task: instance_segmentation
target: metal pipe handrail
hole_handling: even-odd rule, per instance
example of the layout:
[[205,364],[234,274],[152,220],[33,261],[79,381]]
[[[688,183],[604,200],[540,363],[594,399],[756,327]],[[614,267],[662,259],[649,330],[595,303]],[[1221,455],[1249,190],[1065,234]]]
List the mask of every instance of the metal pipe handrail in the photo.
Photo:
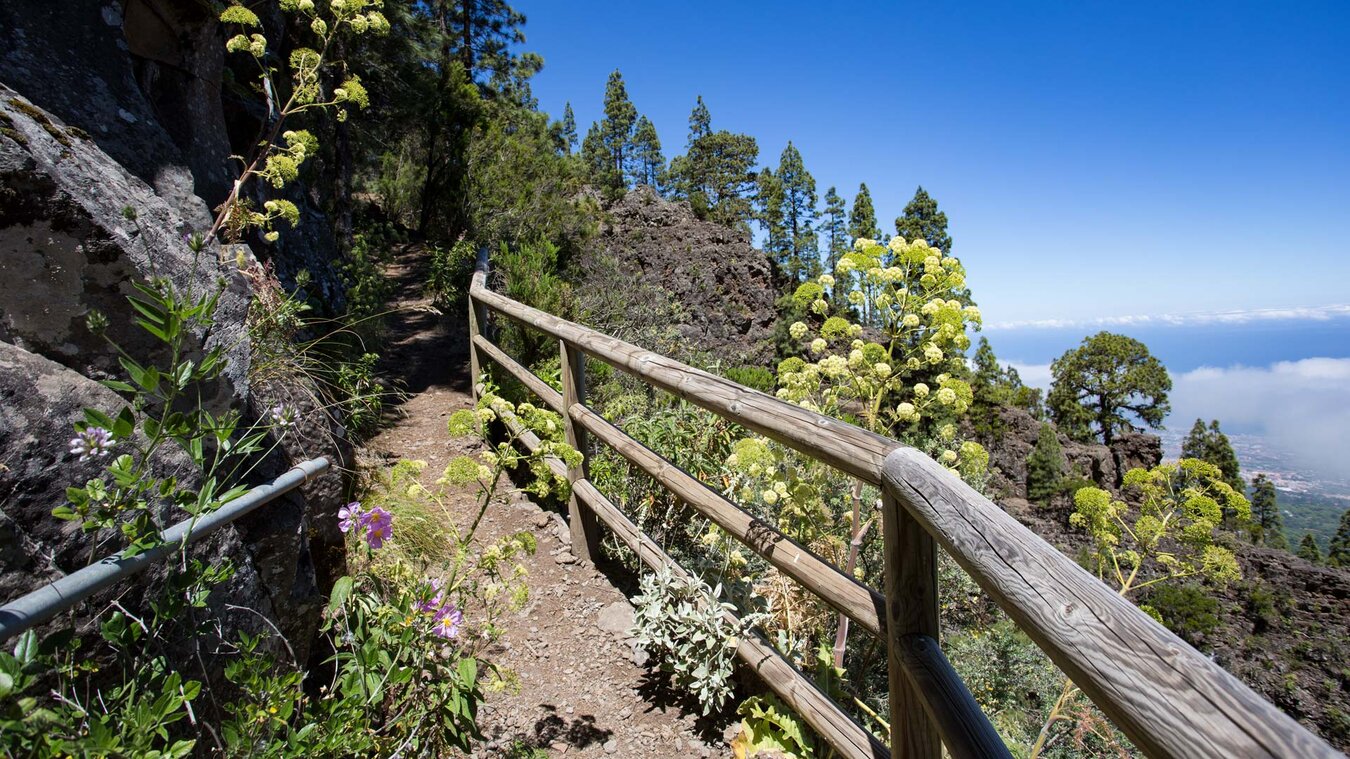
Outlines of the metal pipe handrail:
[[331,466],[326,456],[302,462],[272,481],[254,488],[209,514],[177,523],[164,531],[162,543],[143,552],[128,556],[123,552],[112,555],[52,582],[0,607],[0,643],[51,619],[92,595],[170,556],[184,544],[191,545],[228,524],[300,486]]

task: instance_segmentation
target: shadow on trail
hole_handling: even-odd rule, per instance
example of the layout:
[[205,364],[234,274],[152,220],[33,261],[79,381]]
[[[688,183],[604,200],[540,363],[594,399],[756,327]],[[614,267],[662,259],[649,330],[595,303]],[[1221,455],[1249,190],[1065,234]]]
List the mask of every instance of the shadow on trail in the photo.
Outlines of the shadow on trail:
[[377,369],[394,396],[387,407],[386,416],[391,412],[396,415],[398,406],[410,396],[436,387],[466,393],[471,391],[468,365],[466,304],[457,304],[442,312],[425,292],[430,266],[430,257],[423,245],[409,244],[400,247],[385,270],[386,276],[394,282],[394,291],[385,319],[386,329],[382,343],[374,348],[382,355]]

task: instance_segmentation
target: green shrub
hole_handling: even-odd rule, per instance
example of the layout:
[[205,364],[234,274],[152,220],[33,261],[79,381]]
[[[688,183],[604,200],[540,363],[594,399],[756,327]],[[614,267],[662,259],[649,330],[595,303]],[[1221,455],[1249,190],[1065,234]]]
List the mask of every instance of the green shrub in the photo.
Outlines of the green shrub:
[[727,379],[742,385],[770,394],[774,393],[775,387],[775,379],[773,373],[764,367],[756,366],[738,366],[725,370],[724,375]]
[[1219,621],[1217,615],[1220,605],[1210,592],[1195,584],[1169,585],[1154,586],[1148,598],[1148,606],[1154,610],[1164,625],[1193,645],[1217,627]]

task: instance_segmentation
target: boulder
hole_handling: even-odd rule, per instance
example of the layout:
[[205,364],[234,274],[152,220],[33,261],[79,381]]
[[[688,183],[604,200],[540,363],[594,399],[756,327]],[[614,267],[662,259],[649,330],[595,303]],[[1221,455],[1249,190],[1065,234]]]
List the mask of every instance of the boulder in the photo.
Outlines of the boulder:
[[[182,236],[192,225],[150,186],[118,164],[94,142],[7,87],[0,87],[0,279],[24,285],[0,287],[0,344],[6,345],[6,426],[12,436],[3,441],[7,459],[4,531],[17,536],[1,549],[13,570],[0,580],[8,596],[30,589],[55,573],[72,571],[103,554],[70,534],[71,525],[52,524],[51,510],[63,502],[62,488],[88,479],[87,467],[71,465],[65,452],[72,424],[85,404],[116,412],[122,401],[94,381],[121,374],[103,335],[91,333],[86,321],[94,310],[107,316],[106,334],[142,363],[167,364],[164,346],[135,326],[128,298],[134,283],[164,276],[180,291],[206,293],[222,287],[212,328],[193,337],[192,351],[199,353],[218,345],[226,348],[227,371],[205,394],[204,403],[212,408],[238,407],[248,419],[261,419],[276,402],[294,405],[299,416],[248,476],[253,485],[275,477],[300,460],[326,454],[338,466],[349,457],[345,434],[323,408],[313,381],[256,357],[247,324],[253,284],[230,264],[221,265],[214,250],[193,253]],[[343,572],[341,542],[334,518],[346,485],[337,466],[302,489],[240,521],[237,530],[203,548],[240,566],[243,578],[222,589],[221,602],[254,608],[270,617],[303,657],[317,624],[325,592],[322,582]]]
[[599,246],[625,272],[635,275],[640,283],[664,288],[679,308],[675,326],[684,341],[720,361],[724,367],[744,364],[769,365],[775,356],[773,336],[777,313],[775,302],[783,284],[769,258],[752,246],[747,234],[716,223],[698,219],[687,202],[663,200],[650,186],[639,186],[610,207],[600,233]]

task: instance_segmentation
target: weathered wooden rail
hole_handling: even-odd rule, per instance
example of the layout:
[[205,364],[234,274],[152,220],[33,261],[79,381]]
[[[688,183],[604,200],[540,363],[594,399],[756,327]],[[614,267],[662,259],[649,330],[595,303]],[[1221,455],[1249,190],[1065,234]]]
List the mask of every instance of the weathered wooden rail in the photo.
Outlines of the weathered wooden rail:
[[[787,575],[888,645],[891,741],[889,748],[858,724],[759,635],[743,638],[736,654],[842,756],[859,759],[888,757],[939,759],[943,745],[955,757],[1006,757],[1008,750],[942,652],[938,624],[937,552],[940,544],[1142,751],[1155,757],[1336,757],[1342,755],[1141,611],[924,454],[892,440],[805,409],[506,298],[487,288],[488,258],[483,251],[470,290],[471,371],[477,383],[485,360],[493,361],[563,417],[567,440],[585,454],[588,435],[605,444]],[[623,432],[586,405],[584,361],[589,356],[882,489],[885,587],[879,592],[865,586]],[[650,567],[686,572],[587,479],[586,465],[571,470],[555,459],[549,465],[573,484],[568,514],[575,553],[587,561],[596,554],[600,522]],[[554,389],[492,343],[487,328],[496,313],[559,340],[563,392]],[[533,448],[539,441],[527,432],[521,439]]]

